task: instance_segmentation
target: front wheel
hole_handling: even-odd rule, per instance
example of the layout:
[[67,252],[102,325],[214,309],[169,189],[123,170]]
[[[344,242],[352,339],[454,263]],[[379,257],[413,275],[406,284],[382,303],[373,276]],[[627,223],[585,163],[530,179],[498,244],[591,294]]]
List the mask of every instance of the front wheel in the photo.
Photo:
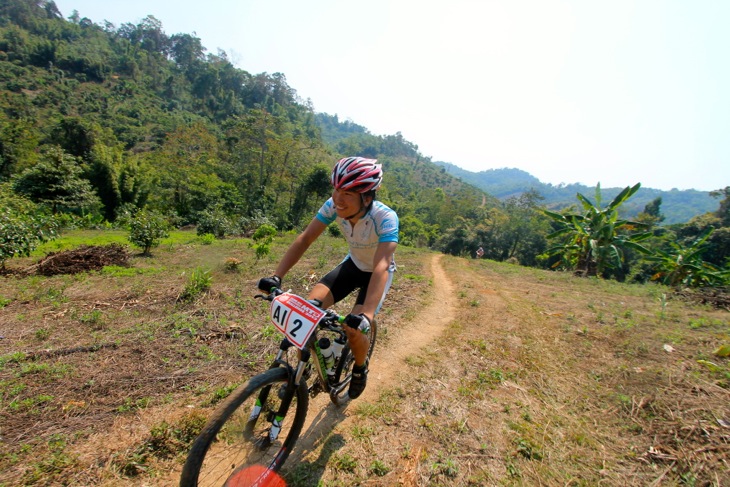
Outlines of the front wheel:
[[[280,469],[297,440],[305,421],[308,404],[307,386],[303,380],[293,393],[288,413],[282,419],[278,414],[282,400],[286,400],[289,374],[285,368],[273,368],[253,378],[235,390],[229,397],[214,413],[192,446],[183,469],[180,482],[180,487],[235,485],[245,486],[258,485],[285,485],[276,472]],[[281,427],[278,436],[272,437],[271,430]]]

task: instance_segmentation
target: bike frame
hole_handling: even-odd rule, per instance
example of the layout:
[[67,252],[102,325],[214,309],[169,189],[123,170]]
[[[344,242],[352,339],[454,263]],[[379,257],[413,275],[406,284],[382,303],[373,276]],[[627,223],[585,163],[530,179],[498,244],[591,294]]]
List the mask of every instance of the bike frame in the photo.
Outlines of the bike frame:
[[[329,393],[331,401],[337,405],[343,404],[347,401],[339,397],[349,383],[349,376],[334,384],[330,382],[326,370],[324,357],[319,347],[319,337],[323,331],[329,331],[344,339],[347,345],[347,338],[341,324],[345,318],[330,310],[325,310],[325,314],[306,343],[304,349],[299,349],[285,336],[280,343],[279,350],[270,367],[275,368],[282,367],[287,370],[289,377],[287,386],[275,419],[280,421],[287,413],[298,387],[310,377],[307,371],[311,369],[311,363],[316,371],[316,375],[311,386],[307,386],[310,397],[318,394],[321,390]],[[277,289],[267,296],[260,295],[256,296],[270,301],[277,295],[283,292]],[[286,357],[291,348],[296,348],[297,358],[295,362]],[[260,402],[264,403],[270,391],[264,389],[260,394]],[[271,437],[272,441],[276,439],[277,432]]]
[[346,334],[339,323],[343,318],[333,312],[329,311],[309,340],[304,350],[297,349],[298,357],[295,364],[285,358],[286,353],[292,348],[297,348],[286,337],[282,339],[278,352],[270,368],[283,367],[289,370],[293,386],[298,387],[302,380],[306,380],[305,372],[309,363],[313,364],[316,371],[316,376],[310,389],[310,393],[318,385],[326,392],[331,393],[335,391],[339,394],[350,381],[346,379],[334,384],[330,383],[325,367],[325,360],[318,344],[320,334],[322,330],[333,332],[343,338],[347,344]]

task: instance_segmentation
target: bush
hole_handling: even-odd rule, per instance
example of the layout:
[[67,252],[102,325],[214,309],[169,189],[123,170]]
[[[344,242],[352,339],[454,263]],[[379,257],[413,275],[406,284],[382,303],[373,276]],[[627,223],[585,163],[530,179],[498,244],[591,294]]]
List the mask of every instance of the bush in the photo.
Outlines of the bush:
[[254,233],[252,237],[255,243],[254,248],[257,260],[269,254],[270,250],[270,246],[273,241],[273,239],[277,232],[275,227],[269,224],[262,224]]
[[220,239],[224,238],[227,235],[234,233],[234,226],[229,217],[225,214],[221,208],[211,208],[201,212],[198,219],[196,233],[200,236],[207,234],[211,234]]
[[255,230],[259,228],[263,225],[268,225],[273,226],[272,221],[266,216],[265,216],[261,210],[254,210],[253,215],[249,217],[242,217],[239,222],[240,232],[244,235],[248,235],[252,234]]
[[211,245],[213,244],[215,240],[215,236],[213,234],[209,233],[204,233],[206,234],[198,235],[200,236],[200,240],[203,245]]
[[150,250],[159,245],[162,239],[168,237],[169,225],[163,215],[155,212],[143,210],[137,213],[130,221],[130,230],[129,241],[143,250],[143,255],[150,255]]
[[210,288],[212,284],[212,277],[209,272],[199,267],[194,269],[189,278],[188,283],[178,298],[178,302],[188,303],[193,301],[202,295],[204,295]]
[[4,269],[6,260],[18,256],[28,256],[40,243],[57,237],[58,221],[53,217],[40,213],[37,206],[25,198],[16,195],[10,191],[7,185],[1,185],[0,190],[0,237],[0,268]]
[[343,236],[343,235],[339,226],[337,223],[331,223],[327,228],[327,232],[328,232],[330,236],[338,238]]

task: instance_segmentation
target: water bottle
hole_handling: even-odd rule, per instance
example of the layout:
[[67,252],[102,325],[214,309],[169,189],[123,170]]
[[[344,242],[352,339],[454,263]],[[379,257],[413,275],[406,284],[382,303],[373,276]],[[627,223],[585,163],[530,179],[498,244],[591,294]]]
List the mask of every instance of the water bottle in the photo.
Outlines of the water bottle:
[[320,351],[323,357],[325,364],[326,371],[328,376],[334,375],[334,361],[335,363],[334,349],[331,345],[330,339],[326,337],[319,338],[319,345]]
[[332,344],[333,353],[335,361],[337,361],[341,356],[345,343],[345,339],[340,337],[337,337]]

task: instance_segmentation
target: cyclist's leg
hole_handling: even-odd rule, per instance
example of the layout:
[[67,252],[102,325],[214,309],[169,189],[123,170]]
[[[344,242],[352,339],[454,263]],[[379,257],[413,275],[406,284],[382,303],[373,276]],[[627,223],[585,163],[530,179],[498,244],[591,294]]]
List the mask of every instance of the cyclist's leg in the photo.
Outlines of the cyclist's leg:
[[330,289],[325,285],[319,282],[314,287],[309,294],[308,297],[309,300],[318,300],[321,304],[321,308],[326,309],[331,307],[335,303],[334,298]]
[[[360,270],[348,256],[334,269],[324,276],[315,286],[309,295],[309,299],[317,299],[321,301],[323,308],[327,308],[340,301],[357,289],[366,289],[371,274]],[[349,345],[357,364],[364,365],[369,345],[367,337],[360,332],[345,325],[344,329],[347,335]],[[361,291],[357,298],[357,303],[362,304],[365,292]]]
[[[362,333],[358,330],[346,327],[346,331],[348,334],[348,340],[351,345],[351,349],[354,357],[356,365],[364,365],[367,359],[367,355],[370,345],[367,335]],[[375,312],[376,316],[380,310],[387,294],[392,284],[393,278],[393,273],[396,270],[394,261],[389,267],[387,281]],[[352,310],[352,314],[361,314],[367,293],[367,285],[363,285],[358,296],[355,305]]]
[[[367,359],[367,354],[369,347],[369,341],[367,335],[358,329],[347,326],[344,327],[346,333],[349,345],[355,360],[355,365],[364,365]],[[358,314],[363,306],[359,305],[354,305],[352,312],[354,314]]]
[[326,309],[343,299],[354,290],[357,288],[357,284],[351,277],[353,268],[356,268],[350,259],[348,257],[334,269],[320,279],[309,294],[308,299],[317,299],[322,303],[321,307]]

